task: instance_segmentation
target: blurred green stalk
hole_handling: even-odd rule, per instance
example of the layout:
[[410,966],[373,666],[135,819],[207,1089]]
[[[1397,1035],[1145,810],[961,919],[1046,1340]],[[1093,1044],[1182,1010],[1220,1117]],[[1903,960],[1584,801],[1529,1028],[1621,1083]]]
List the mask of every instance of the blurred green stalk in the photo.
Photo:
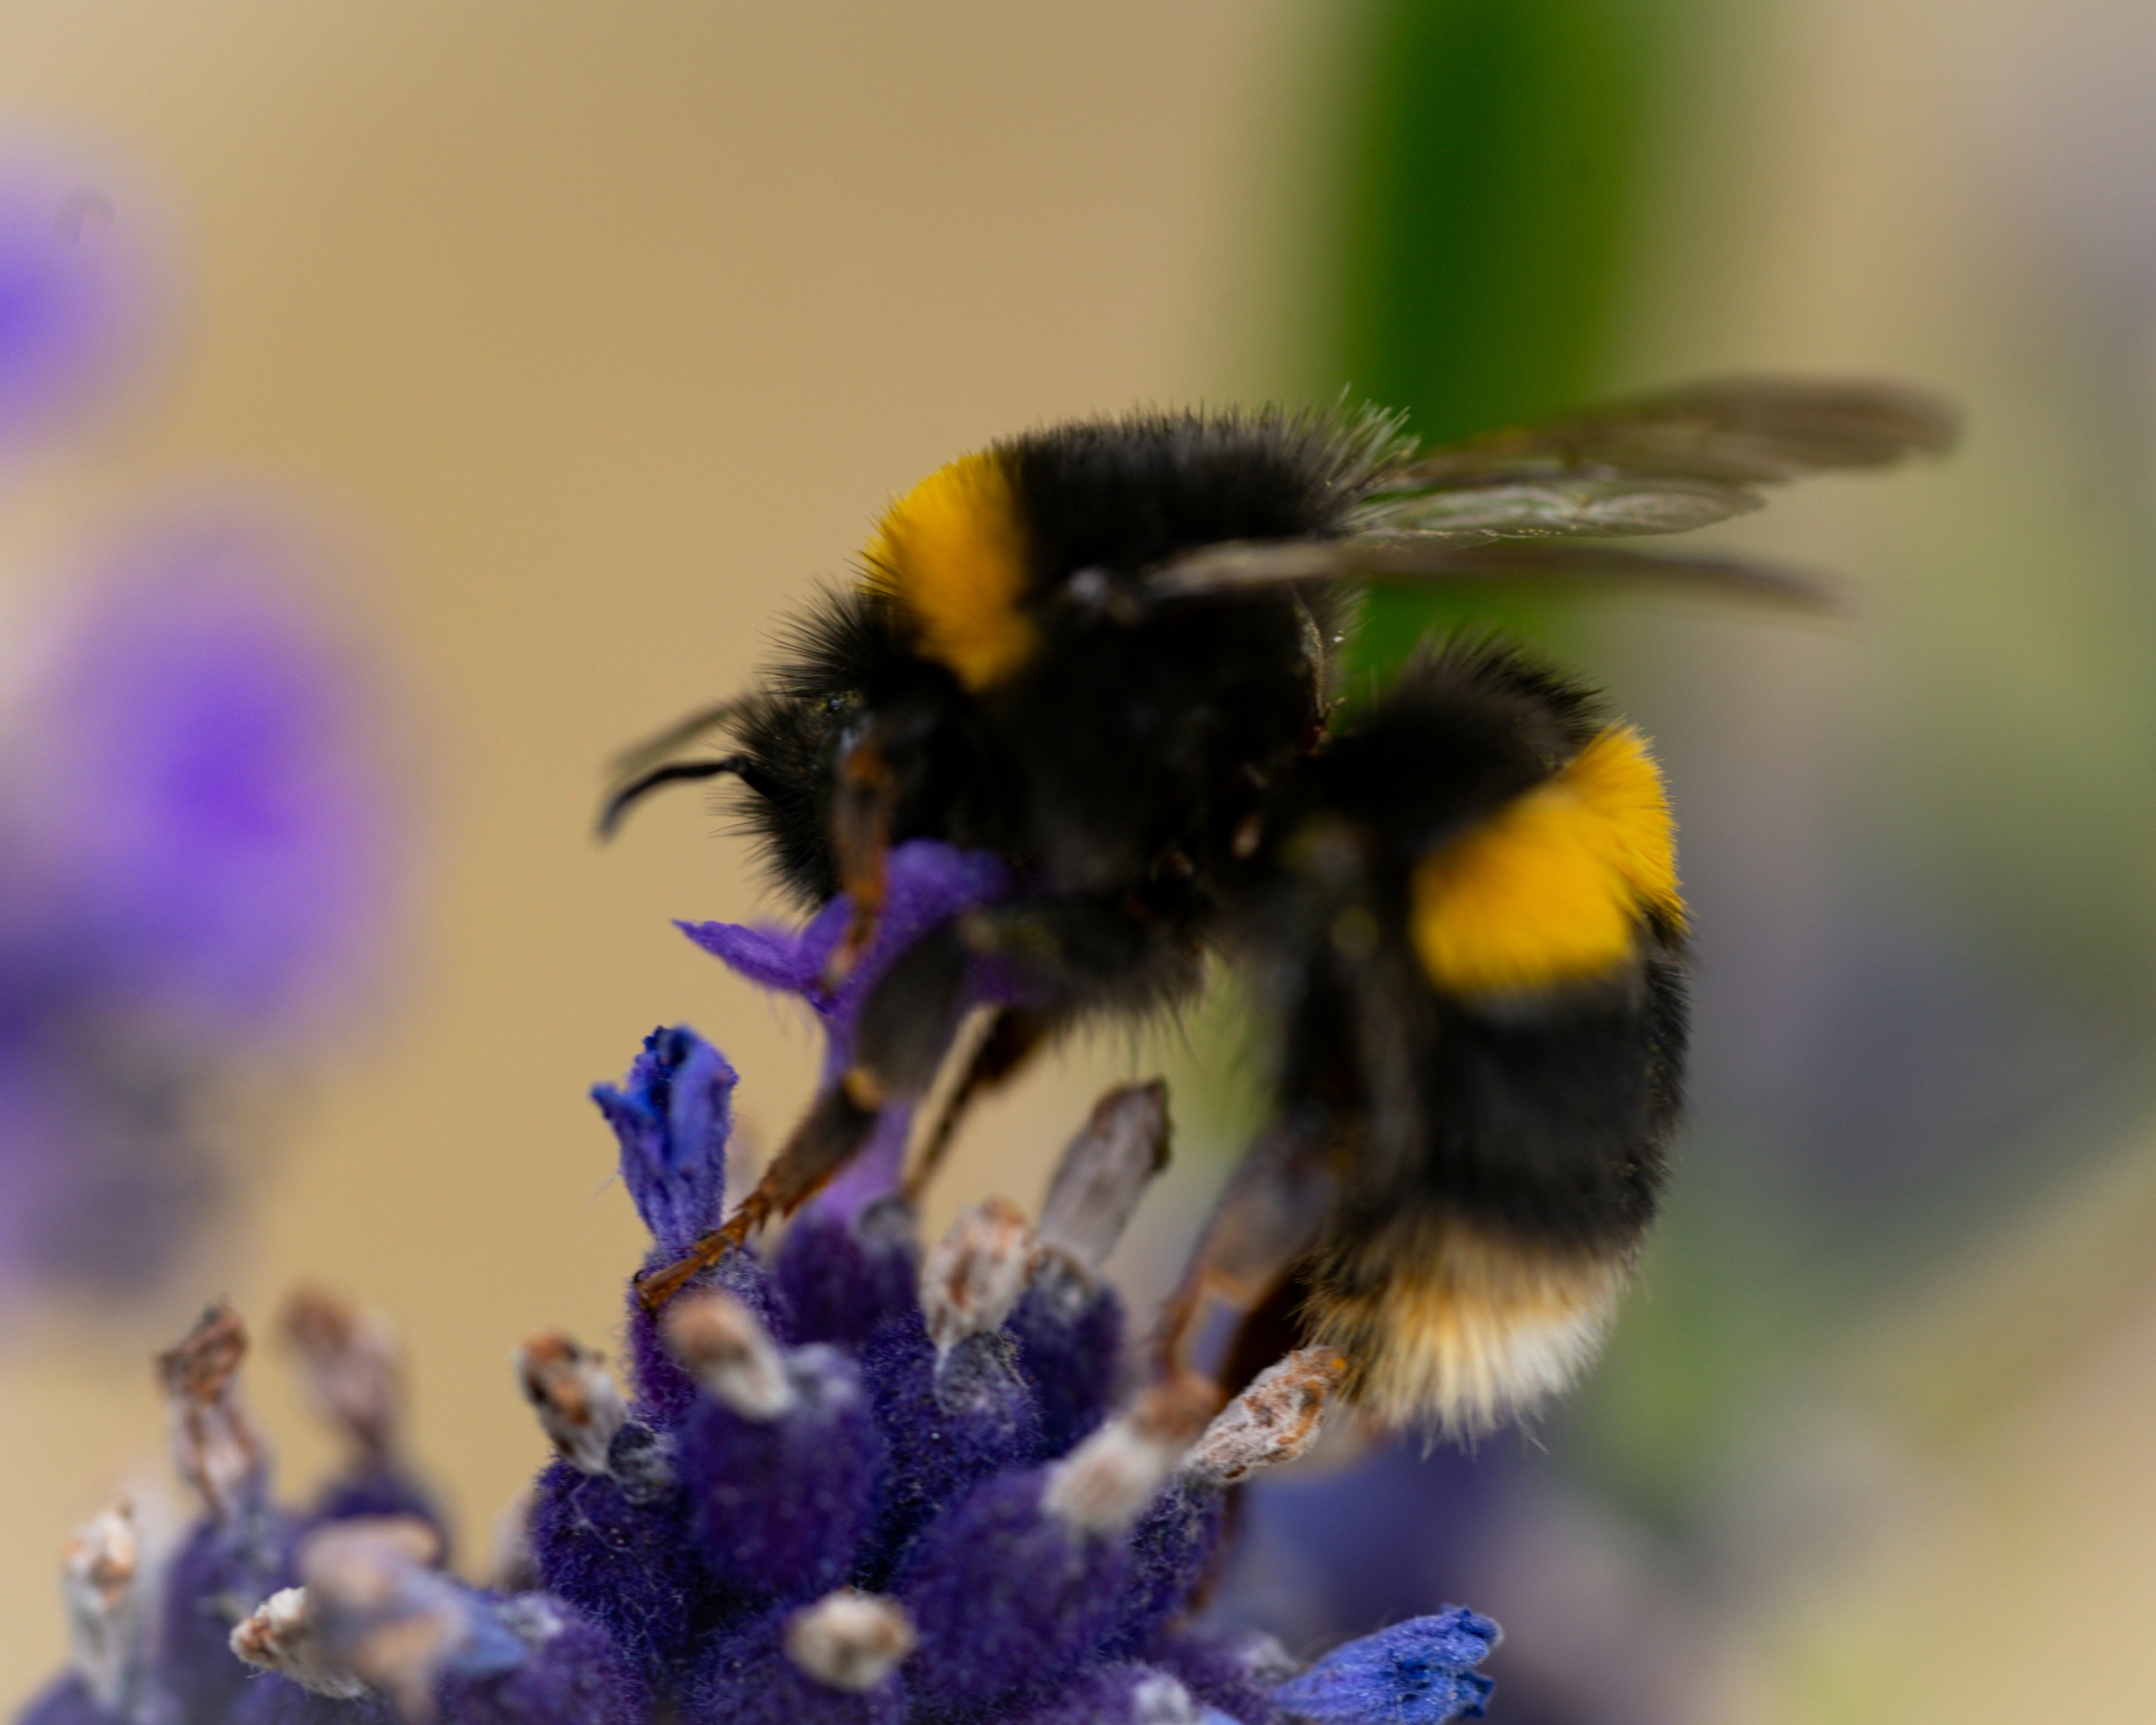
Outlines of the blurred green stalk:
[[[1365,0],[1353,10],[1337,277],[1321,370],[1348,384],[1354,396],[1408,411],[1411,429],[1427,442],[1445,441],[1574,406],[1594,395],[1606,376],[1637,247],[1643,163],[1663,94],[1671,0]],[[1499,593],[1440,594],[1392,586],[1371,593],[1353,667],[1356,684],[1393,668],[1428,630],[1492,624],[1547,641],[1560,622],[1557,607]]]

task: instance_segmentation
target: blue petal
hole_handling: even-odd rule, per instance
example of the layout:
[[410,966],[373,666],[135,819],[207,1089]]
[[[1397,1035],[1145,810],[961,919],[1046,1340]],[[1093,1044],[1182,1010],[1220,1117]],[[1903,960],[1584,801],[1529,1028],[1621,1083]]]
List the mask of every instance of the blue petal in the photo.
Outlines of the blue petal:
[[1334,1650],[1307,1672],[1276,1689],[1276,1699],[1292,1713],[1339,1725],[1437,1725],[1459,1718],[1480,1718],[1494,1682],[1472,1670],[1497,1644],[1501,1634],[1496,1623],[1463,1607],[1449,1607],[1438,1614],[1409,1620]]

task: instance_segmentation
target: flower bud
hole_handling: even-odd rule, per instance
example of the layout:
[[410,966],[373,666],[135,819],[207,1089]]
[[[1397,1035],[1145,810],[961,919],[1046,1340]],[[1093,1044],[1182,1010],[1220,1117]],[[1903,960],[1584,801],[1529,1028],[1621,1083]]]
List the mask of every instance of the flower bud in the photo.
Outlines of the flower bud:
[[1210,1400],[1209,1389],[1195,1380],[1171,1379],[1152,1384],[1123,1414],[1108,1423],[1050,1470],[1044,1501],[1048,1510],[1079,1530],[1100,1532],[1126,1529],[1158,1493],[1201,1425]]
[[858,1693],[876,1688],[914,1650],[918,1641],[910,1619],[897,1601],[845,1588],[792,1614],[786,1623],[782,1643],[787,1657],[801,1672],[827,1687]]
[[708,1394],[681,1428],[680,1469],[700,1546],[714,1576],[752,1593],[796,1599],[840,1581],[870,1528],[883,1449],[873,1415],[853,1366],[835,1350],[820,1345],[782,1353],[747,1308],[720,1294],[677,1305],[667,1319],[667,1334]]
[[800,1343],[824,1342],[858,1350],[887,1323],[916,1312],[921,1261],[911,1211],[902,1199],[892,1196],[869,1205],[853,1219],[812,1203],[790,1225],[780,1245],[773,1272],[782,1304],[791,1317],[791,1338]]
[[85,1690],[103,1710],[122,1710],[138,1681],[144,1651],[143,1597],[137,1582],[140,1559],[132,1504],[123,1499],[72,1534],[63,1552],[63,1586],[73,1665]]
[[661,1318],[662,1334],[676,1358],[706,1393],[751,1420],[775,1420],[793,1407],[796,1398],[782,1356],[756,1316],[739,1302],[721,1293],[714,1292],[677,1299]]
[[1277,1697],[1293,1712],[1325,1725],[1441,1725],[1457,1718],[1480,1718],[1495,1683],[1472,1669],[1497,1647],[1501,1634],[1493,1621],[1462,1607],[1448,1607],[1439,1614],[1411,1619],[1332,1650],[1304,1674],[1279,1686]]
[[727,1143],[731,1130],[731,1096],[738,1077],[721,1054],[686,1026],[657,1029],[646,1039],[622,1087],[599,1084],[590,1093],[619,1139],[621,1173],[637,1209],[661,1252],[679,1255],[720,1223],[724,1197]]
[[1292,1352],[1259,1375],[1213,1420],[1182,1460],[1183,1470],[1195,1481],[1217,1487],[1239,1483],[1255,1473],[1300,1457],[1316,1442],[1330,1398],[1345,1373],[1345,1360],[1332,1349],[1311,1348]]
[[1120,1237],[1147,1184],[1168,1165],[1169,1127],[1166,1085],[1157,1078],[1146,1084],[1113,1088],[1100,1097],[1085,1125],[1064,1151],[1040,1212],[1039,1234],[1042,1243],[1097,1276]]
[[245,1326],[233,1309],[220,1302],[208,1306],[180,1342],[156,1358],[156,1369],[166,1398],[174,1464],[210,1516],[229,1521],[265,1496],[270,1463],[270,1449],[239,1396],[237,1376],[248,1346]]
[[585,1349],[561,1331],[546,1331],[533,1335],[513,1355],[520,1386],[560,1456],[580,1472],[592,1474],[606,1473],[609,1447],[627,1416],[620,1393],[600,1354]]
[[1022,1295],[1039,1260],[1039,1244],[1021,1211],[1007,1199],[990,1198],[962,1211],[930,1254],[923,1269],[920,1307],[940,1365],[963,1340],[998,1330]]

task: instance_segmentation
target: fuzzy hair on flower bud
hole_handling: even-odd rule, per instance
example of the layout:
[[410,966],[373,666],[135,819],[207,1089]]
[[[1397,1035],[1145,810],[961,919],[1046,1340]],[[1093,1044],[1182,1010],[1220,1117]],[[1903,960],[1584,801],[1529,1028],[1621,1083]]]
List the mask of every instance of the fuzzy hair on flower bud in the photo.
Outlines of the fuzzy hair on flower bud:
[[531,1337],[514,1355],[519,1384],[559,1455],[578,1471],[593,1475],[607,1473],[610,1446],[627,1417],[626,1406],[601,1354],[585,1349],[561,1331],[543,1331]]
[[245,1326],[232,1307],[221,1302],[209,1305],[177,1345],[156,1357],[156,1370],[166,1398],[171,1425],[171,1444],[176,1468],[211,1515],[227,1520],[264,1493],[270,1463],[269,1446],[240,1398],[237,1378],[249,1345]]
[[288,1294],[278,1316],[278,1329],[303,1365],[305,1385],[315,1406],[346,1437],[358,1454],[371,1462],[384,1460],[399,1447],[403,1388],[403,1361],[394,1331],[383,1314],[358,1307],[319,1287],[301,1287]]
[[63,1552],[63,1588],[73,1664],[86,1690],[105,1710],[119,1711],[130,1689],[142,1654],[143,1604],[138,1581],[140,1556],[132,1503],[123,1499],[71,1534]]
[[1205,1428],[1206,1416],[1216,1403],[1210,1387],[1193,1380],[1179,1378],[1153,1383],[1127,1411],[1094,1433],[1051,1470],[1043,1498],[1044,1508],[1075,1529],[1103,1533],[1127,1527],[1155,1497],[1192,1441]]
[[1333,1349],[1312,1348],[1294,1351],[1257,1376],[1208,1426],[1183,1459],[1183,1471],[1197,1481],[1221,1487],[1238,1483],[1259,1473],[1299,1458],[1318,1440],[1330,1399],[1344,1375],[1345,1362]]
[[796,1402],[796,1392],[782,1354],[764,1325],[745,1305],[724,1293],[713,1292],[676,1302],[662,1317],[663,1332],[669,1349],[705,1392],[746,1419],[769,1421],[782,1417]]
[[965,1339],[999,1330],[1022,1295],[1039,1260],[1038,1242],[1022,1212],[1007,1199],[991,1197],[963,1210],[928,1257],[922,1272],[920,1306],[941,1362]]
[[367,1693],[367,1685],[348,1667],[330,1654],[324,1643],[305,1588],[291,1587],[273,1594],[232,1630],[231,1651],[252,1667],[281,1674],[312,1693],[333,1699],[354,1700]]
[[918,1640],[910,1617],[896,1600],[851,1588],[841,1588],[792,1614],[785,1627],[782,1644],[788,1659],[807,1676],[827,1687],[856,1693],[875,1688],[914,1651]]

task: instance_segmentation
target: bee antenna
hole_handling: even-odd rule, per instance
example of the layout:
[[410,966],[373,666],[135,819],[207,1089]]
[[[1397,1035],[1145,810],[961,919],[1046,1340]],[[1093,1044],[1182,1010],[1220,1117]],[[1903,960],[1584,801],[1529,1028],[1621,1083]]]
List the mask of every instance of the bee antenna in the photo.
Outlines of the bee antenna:
[[706,780],[729,774],[739,777],[750,791],[770,799],[778,789],[771,775],[747,756],[738,754],[711,761],[667,763],[649,768],[630,779],[611,793],[602,809],[596,826],[596,835],[602,841],[613,837],[631,808],[650,792],[672,783]]

